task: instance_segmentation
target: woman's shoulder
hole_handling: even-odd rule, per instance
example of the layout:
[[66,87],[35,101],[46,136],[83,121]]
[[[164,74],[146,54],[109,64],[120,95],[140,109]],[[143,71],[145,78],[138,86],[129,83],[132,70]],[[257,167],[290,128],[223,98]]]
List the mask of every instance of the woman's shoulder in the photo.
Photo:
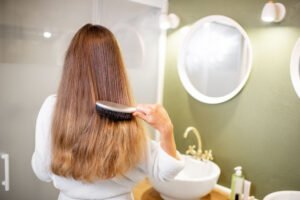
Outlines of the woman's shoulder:
[[52,94],[48,96],[45,101],[55,101],[57,97],[57,94]]
[[46,98],[44,101],[43,105],[47,105],[52,104],[56,102],[57,95],[56,94],[52,94],[47,97]]
[[43,103],[41,107],[40,111],[41,115],[43,113],[47,113],[52,110],[56,102],[56,94],[52,94],[47,97],[46,98]]

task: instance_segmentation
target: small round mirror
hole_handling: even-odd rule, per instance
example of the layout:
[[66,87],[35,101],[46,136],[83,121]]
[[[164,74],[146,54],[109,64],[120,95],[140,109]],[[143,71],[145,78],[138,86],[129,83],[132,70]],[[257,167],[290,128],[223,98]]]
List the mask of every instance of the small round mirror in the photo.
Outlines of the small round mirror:
[[252,51],[250,41],[244,29],[236,22],[232,19],[224,16],[215,15],[203,18],[193,24],[185,37],[179,52],[178,63],[178,70],[180,78],[185,88],[191,96],[200,101],[205,103],[214,104],[225,102],[235,96],[242,88],[245,84],[249,76],[251,67],[252,57]]
[[290,73],[293,86],[299,98],[300,98],[300,37],[297,41],[292,53],[290,65]]

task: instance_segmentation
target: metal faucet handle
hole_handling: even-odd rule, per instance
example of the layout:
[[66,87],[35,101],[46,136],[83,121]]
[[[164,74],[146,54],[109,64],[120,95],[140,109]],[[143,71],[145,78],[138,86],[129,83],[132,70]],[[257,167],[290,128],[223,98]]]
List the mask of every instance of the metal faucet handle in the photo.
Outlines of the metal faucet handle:
[[189,145],[188,150],[187,149],[186,154],[189,154],[193,156],[196,154],[195,147],[196,149],[195,145]]
[[212,150],[205,150],[203,154],[202,148],[202,144],[200,134],[198,130],[194,127],[188,127],[183,134],[184,138],[188,138],[187,137],[190,132],[194,133],[197,139],[198,146],[198,150],[196,152],[195,147],[196,149],[195,145],[189,145],[188,150],[186,152],[187,156],[189,154],[193,156],[195,159],[200,160],[212,160],[214,159],[212,155]]
[[205,150],[204,155],[203,153],[202,159],[207,160],[213,160],[214,159],[212,155],[212,150]]

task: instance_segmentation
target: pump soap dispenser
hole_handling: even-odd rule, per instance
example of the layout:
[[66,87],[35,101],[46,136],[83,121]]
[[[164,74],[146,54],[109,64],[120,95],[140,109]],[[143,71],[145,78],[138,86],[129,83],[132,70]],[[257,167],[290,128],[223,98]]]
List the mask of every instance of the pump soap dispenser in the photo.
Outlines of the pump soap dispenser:
[[235,194],[237,193],[241,193],[241,191],[236,191],[236,179],[239,178],[244,179],[244,176],[242,174],[242,167],[240,166],[238,166],[234,168],[235,172],[232,176],[231,185],[231,198],[229,199],[234,200],[235,200]]

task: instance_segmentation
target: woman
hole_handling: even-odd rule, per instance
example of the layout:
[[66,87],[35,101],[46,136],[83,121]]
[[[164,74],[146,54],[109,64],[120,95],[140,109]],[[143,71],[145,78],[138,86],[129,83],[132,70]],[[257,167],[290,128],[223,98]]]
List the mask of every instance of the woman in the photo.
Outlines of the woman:
[[[71,42],[66,54],[62,76],[57,95],[51,95],[44,102],[39,113],[36,124],[36,130],[35,151],[32,158],[32,168],[39,179],[49,182],[53,181],[54,186],[61,191],[58,200],[89,199],[133,199],[131,192],[136,182],[140,181],[148,174],[163,181],[173,178],[183,167],[183,162],[176,150],[173,134],[173,127],[167,113],[161,105],[137,105],[139,112],[134,112],[132,120],[115,121],[102,117],[96,112],[95,105],[96,100],[104,100],[134,106],[125,69],[117,42],[112,33],[103,26],[87,24],[77,32]],[[154,142],[147,138],[143,127],[138,118],[142,119],[160,132],[161,136],[160,144]]]

